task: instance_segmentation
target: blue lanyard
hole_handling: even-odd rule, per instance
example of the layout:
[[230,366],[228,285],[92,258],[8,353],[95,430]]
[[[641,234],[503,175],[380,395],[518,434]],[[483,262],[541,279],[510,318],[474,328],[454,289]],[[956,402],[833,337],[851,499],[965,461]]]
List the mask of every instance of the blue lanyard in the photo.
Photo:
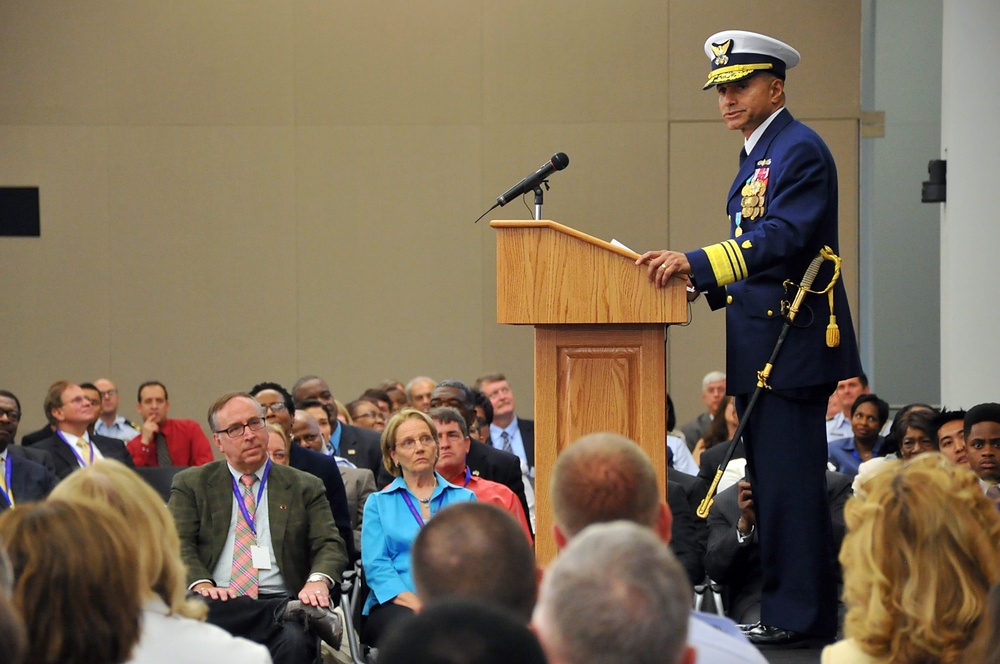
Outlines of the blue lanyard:
[[[84,467],[88,465],[80,454],[76,450],[76,445],[70,444],[61,431],[57,430],[57,434],[67,445],[78,461],[80,466]],[[93,465],[94,461],[94,443],[91,441],[86,441],[89,443],[90,455],[89,465]],[[79,440],[85,440],[81,436]]]
[[[404,501],[405,501],[411,513],[420,527],[424,527],[425,523],[417,508],[413,503],[407,490],[404,488],[402,492]],[[443,498],[443,491],[438,498],[438,507],[440,507],[440,503]]]
[[7,490],[6,491],[0,486],[0,494],[7,502],[12,509],[15,506],[11,487],[12,473],[12,459],[10,454],[8,453],[5,462],[5,477]]
[[470,481],[471,477],[471,470],[467,465],[465,472],[465,477],[463,487],[467,487]]
[[255,516],[265,489],[265,485],[268,477],[271,466],[270,460],[267,460],[264,471],[260,481],[260,486],[257,493],[257,498],[254,507],[254,515],[250,515],[245,505],[239,483],[236,478],[232,475],[233,490],[236,501],[243,517],[253,533],[256,537],[257,532],[255,526]]

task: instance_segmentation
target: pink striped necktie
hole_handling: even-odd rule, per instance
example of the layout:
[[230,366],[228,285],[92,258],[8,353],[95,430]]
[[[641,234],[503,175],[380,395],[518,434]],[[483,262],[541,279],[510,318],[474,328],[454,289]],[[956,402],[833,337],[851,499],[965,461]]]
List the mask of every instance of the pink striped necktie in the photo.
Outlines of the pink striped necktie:
[[[242,511],[238,510],[230,585],[238,596],[248,596],[256,599],[258,595],[258,570],[252,566],[252,558],[251,547],[256,544],[256,537],[243,515]],[[251,474],[244,474],[240,479],[242,486],[242,497],[244,505],[248,514],[255,515],[255,501],[252,491],[252,487],[257,478]]]

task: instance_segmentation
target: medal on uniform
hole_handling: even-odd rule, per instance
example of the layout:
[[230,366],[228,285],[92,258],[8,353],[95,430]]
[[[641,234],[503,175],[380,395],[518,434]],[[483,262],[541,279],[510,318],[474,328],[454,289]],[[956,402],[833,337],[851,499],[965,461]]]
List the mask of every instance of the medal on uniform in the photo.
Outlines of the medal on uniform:
[[734,233],[734,237],[739,237],[742,235],[743,231],[741,227],[742,215],[741,211],[736,214],[735,223],[736,227]]

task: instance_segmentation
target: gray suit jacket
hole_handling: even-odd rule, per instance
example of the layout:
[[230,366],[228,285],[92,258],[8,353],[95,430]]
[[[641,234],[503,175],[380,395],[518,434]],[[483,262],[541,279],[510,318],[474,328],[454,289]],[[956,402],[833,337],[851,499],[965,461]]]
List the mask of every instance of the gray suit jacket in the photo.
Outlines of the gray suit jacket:
[[[273,464],[267,481],[268,513],[272,544],[286,587],[290,594],[298,593],[311,573],[324,573],[338,583],[348,563],[345,545],[336,528],[322,482],[314,476],[287,466]],[[234,505],[231,475],[226,461],[216,461],[203,466],[186,469],[175,476],[168,505],[177,525],[181,542],[181,554],[188,571],[188,584],[200,579],[211,579],[229,531]]]

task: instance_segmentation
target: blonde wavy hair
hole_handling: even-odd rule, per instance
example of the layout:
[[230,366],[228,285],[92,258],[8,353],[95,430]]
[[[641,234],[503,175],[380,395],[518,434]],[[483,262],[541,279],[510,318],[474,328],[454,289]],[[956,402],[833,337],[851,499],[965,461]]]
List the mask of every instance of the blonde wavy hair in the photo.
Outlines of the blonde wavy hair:
[[138,549],[137,564],[140,582],[145,583],[144,596],[156,595],[162,599],[172,614],[204,621],[208,608],[203,601],[187,598],[186,569],[180,556],[180,540],[174,521],[160,495],[136,473],[118,461],[106,459],[97,461],[91,466],[75,471],[57,485],[49,496],[68,502],[88,502],[95,501],[108,505],[115,511],[124,516]]
[[1000,515],[982,491],[974,474],[938,453],[925,453],[907,462],[886,461],[887,468],[866,483],[864,495],[851,498],[844,509],[848,531],[839,556],[844,572],[845,636],[856,640],[864,652],[883,661],[957,663],[984,615],[989,587],[1000,578]]

